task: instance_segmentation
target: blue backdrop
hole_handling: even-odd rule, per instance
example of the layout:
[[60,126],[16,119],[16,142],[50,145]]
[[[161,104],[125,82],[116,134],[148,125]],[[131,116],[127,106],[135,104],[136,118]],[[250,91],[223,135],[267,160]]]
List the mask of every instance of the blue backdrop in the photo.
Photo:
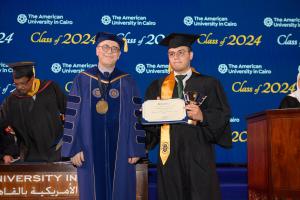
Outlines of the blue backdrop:
[[[221,81],[227,94],[232,110],[232,138],[235,146],[230,150],[217,149],[217,163],[247,163],[247,140],[246,121],[245,117],[254,112],[277,108],[282,98],[295,89],[295,85],[300,53],[300,16],[299,12],[300,2],[296,0],[279,0],[267,1],[255,0],[249,1],[231,0],[227,1],[217,0],[197,0],[157,1],[101,0],[69,1],[1,0],[0,6],[0,102],[15,88],[12,84],[11,71],[5,63],[20,61],[35,61],[37,65],[37,76],[42,79],[52,79],[59,83],[66,92],[70,89],[72,80],[77,73],[97,64],[97,59],[93,42],[95,34],[100,31],[109,31],[126,37],[129,45],[129,52],[123,54],[117,66],[135,76],[143,95],[152,80],[166,75],[168,63],[166,48],[157,45],[159,41],[171,32],[179,32],[199,34],[200,38],[193,48],[195,53],[192,65],[201,73],[214,76]],[[156,163],[156,152],[150,152],[151,160]]]

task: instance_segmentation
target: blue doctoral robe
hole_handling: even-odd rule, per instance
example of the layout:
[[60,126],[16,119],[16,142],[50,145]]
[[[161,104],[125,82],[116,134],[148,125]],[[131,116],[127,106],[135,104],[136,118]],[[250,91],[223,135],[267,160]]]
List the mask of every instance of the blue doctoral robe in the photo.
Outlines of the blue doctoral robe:
[[[110,77],[110,84],[108,85],[106,94],[102,94],[99,89],[97,76],[100,74],[102,82],[109,82],[99,70],[96,66],[77,75],[73,81],[73,85],[68,98],[64,130],[62,152],[62,156],[67,157],[71,157],[82,150],[85,160],[82,166],[77,168],[80,198],[82,200],[136,200],[135,170],[135,166],[128,163],[128,157],[141,157],[145,156],[145,149],[144,140],[145,134],[138,124],[136,114],[140,107],[141,100],[135,83],[131,76],[115,68]],[[96,112],[96,103],[103,98],[108,102],[109,107],[107,113],[103,115]]]

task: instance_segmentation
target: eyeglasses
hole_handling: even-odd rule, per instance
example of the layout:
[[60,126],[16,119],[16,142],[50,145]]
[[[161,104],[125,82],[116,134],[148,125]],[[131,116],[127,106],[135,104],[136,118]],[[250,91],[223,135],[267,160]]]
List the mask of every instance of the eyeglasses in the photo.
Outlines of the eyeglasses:
[[175,56],[178,57],[183,57],[187,51],[188,50],[180,50],[176,52],[172,51],[168,52],[169,59],[170,58],[174,58]]
[[107,52],[111,51],[111,53],[116,53],[120,51],[120,49],[118,47],[114,46],[110,47],[109,45],[104,45],[102,46],[98,46],[96,47],[101,47],[101,48],[105,53],[109,53]]

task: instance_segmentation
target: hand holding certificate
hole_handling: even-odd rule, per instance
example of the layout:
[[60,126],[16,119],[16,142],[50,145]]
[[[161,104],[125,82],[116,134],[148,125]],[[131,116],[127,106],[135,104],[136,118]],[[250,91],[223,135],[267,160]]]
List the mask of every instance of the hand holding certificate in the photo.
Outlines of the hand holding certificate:
[[174,123],[187,122],[187,118],[184,100],[180,99],[170,99],[166,100],[148,100],[142,104],[142,115],[143,119],[142,124],[162,124],[169,123],[167,124]]
[[146,125],[149,124],[161,124],[182,123],[186,123],[196,125],[198,122],[188,118],[187,113],[191,110],[186,110],[186,105],[195,105],[200,106],[205,100],[208,96],[203,95],[196,91],[188,91],[184,93],[184,100],[180,99],[156,100],[148,100],[143,103],[142,110],[142,124]]

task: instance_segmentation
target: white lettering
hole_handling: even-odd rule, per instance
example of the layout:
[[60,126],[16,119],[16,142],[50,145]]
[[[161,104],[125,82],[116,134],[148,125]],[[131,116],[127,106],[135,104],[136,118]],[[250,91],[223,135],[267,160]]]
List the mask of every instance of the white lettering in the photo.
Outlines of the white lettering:
[[292,35],[291,33],[287,35],[279,35],[277,39],[277,43],[280,45],[297,45],[298,43],[298,41],[297,40],[293,40],[289,38],[293,36]]

